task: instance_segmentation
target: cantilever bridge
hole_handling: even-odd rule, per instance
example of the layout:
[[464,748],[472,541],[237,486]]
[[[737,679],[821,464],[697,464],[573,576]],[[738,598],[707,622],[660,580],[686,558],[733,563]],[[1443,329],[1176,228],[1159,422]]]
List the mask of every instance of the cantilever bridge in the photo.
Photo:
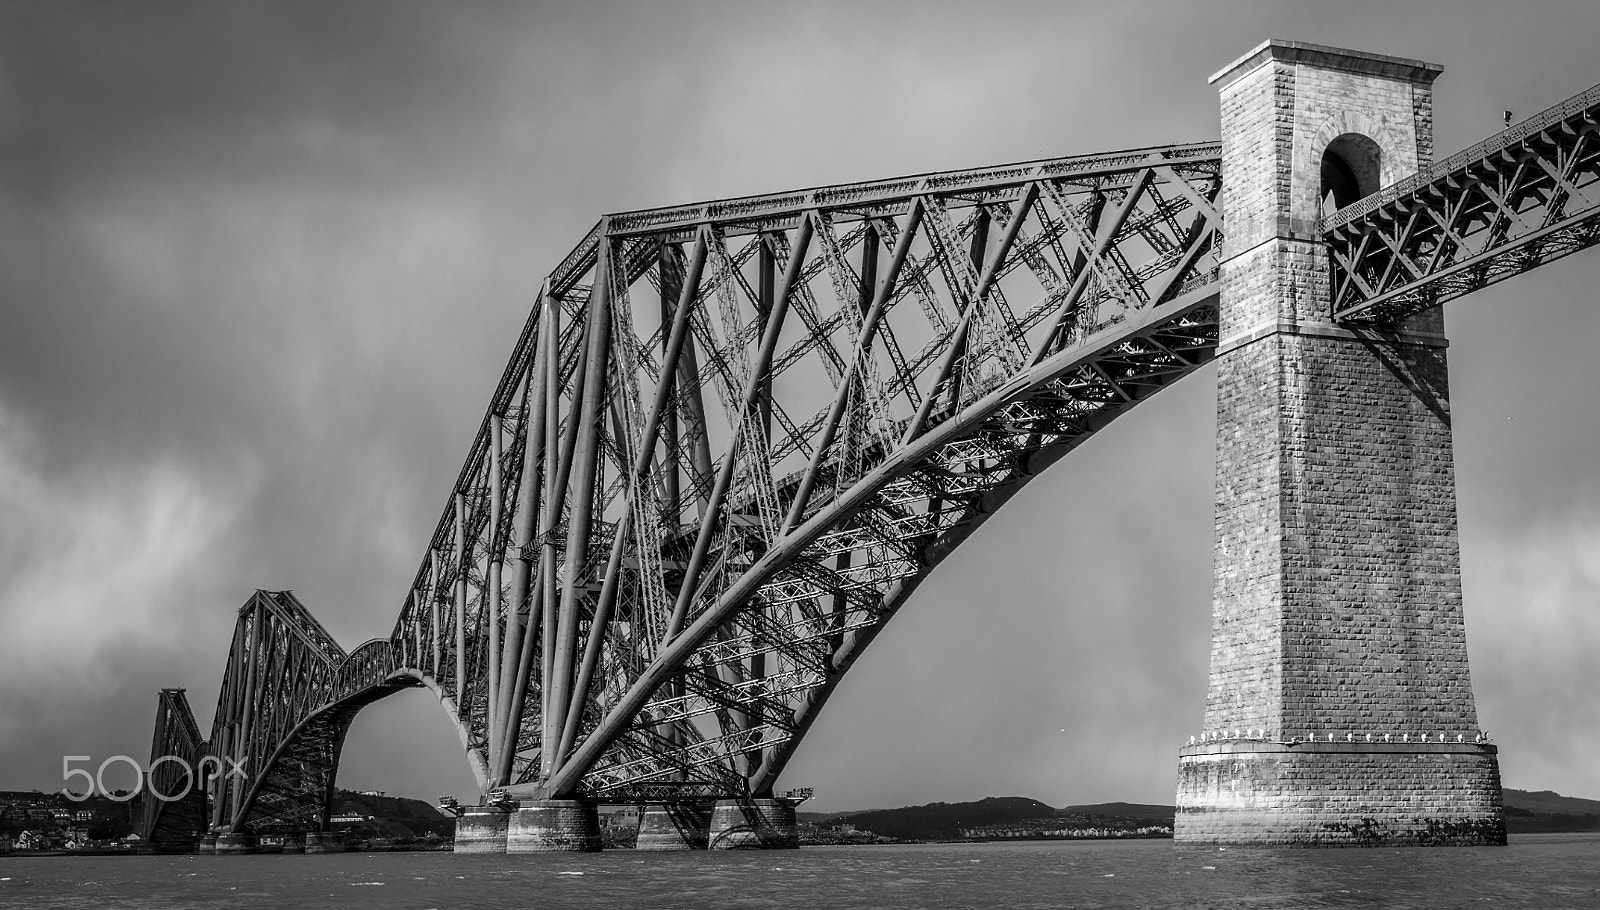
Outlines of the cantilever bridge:
[[[1232,155],[1251,154],[1225,107],[1224,141],[1056,158],[604,216],[546,277],[389,633],[345,651],[290,592],[257,591],[240,610],[211,732],[203,741],[180,691],[163,692],[153,754],[226,757],[245,773],[213,775],[202,799],[150,804],[145,833],[158,841],[219,832],[326,831],[342,739],[360,708],[408,686],[432,689],[454,722],[486,802],[566,800],[679,804],[774,797],[782,771],[842,677],[945,557],[1036,475],[1134,406],[1217,356],[1226,300],[1240,169]],[[1326,325],[1325,335],[1388,344],[1442,303],[1597,243],[1600,228],[1600,86],[1406,177],[1386,158],[1391,137],[1352,114],[1311,153],[1319,168],[1310,217],[1280,219],[1280,236],[1306,246],[1326,289],[1295,326]],[[1413,62],[1278,42],[1253,52],[1280,68],[1329,66],[1418,87],[1433,79]]]

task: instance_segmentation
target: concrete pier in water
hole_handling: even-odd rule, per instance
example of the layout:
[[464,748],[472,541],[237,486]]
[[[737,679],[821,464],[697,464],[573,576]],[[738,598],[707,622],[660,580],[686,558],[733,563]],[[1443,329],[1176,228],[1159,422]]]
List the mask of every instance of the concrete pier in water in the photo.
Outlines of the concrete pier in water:
[[795,801],[770,798],[744,798],[717,801],[712,814],[710,827],[709,848],[714,850],[737,849],[795,849],[799,847]]
[[524,800],[510,816],[506,840],[506,853],[557,852],[597,852],[602,848],[597,809],[594,804],[576,800]]
[[680,803],[648,805],[642,815],[635,848],[642,851],[670,851],[703,850],[708,848],[713,809],[709,804]]
[[505,853],[507,849],[507,839],[511,812],[516,811],[514,806],[491,805],[487,806],[468,806],[456,821],[454,853]]

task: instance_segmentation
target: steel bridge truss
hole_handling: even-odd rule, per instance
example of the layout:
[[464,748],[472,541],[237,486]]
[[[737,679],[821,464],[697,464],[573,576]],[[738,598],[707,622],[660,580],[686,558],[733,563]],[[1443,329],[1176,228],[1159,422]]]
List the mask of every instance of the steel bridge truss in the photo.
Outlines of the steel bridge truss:
[[[259,592],[241,609],[209,746],[250,773],[209,782],[213,829],[325,828],[342,737],[359,707],[406,687],[430,686],[453,718],[485,796],[651,801],[767,794],[842,676],[933,568],[1033,476],[1129,408],[1210,360],[1217,345],[1220,147],[1204,143],[1056,159],[606,216],[546,279],[480,426],[391,634],[346,654],[288,592]],[[1594,243],[1600,211],[1595,89],[1336,213],[1325,222],[1336,319],[1380,329],[1439,303]],[[157,735],[194,749],[164,694]]]
[[391,640],[397,664],[436,684],[481,763],[485,790],[617,798],[766,793],[842,673],[937,562],[1036,471],[1144,395],[1203,364],[1215,340],[1214,305],[1220,179],[1216,145],[1190,145],[1051,160],[606,217],[547,279],[415,579]]
[[208,826],[206,793],[210,758],[209,744],[201,735],[183,689],[162,689],[159,696],[154,733],[141,806],[140,834],[146,844],[185,844]]
[[1347,323],[1383,326],[1600,242],[1600,88],[1596,86],[1385,189],[1335,212],[1324,225],[1334,267],[1333,304],[1335,318]]
[[214,830],[293,831],[327,830],[338,759],[345,734],[358,709],[399,689],[424,684],[420,679],[396,669],[388,639],[369,642],[347,654],[291,592],[258,591],[240,608],[206,753],[213,756],[212,773],[203,778],[209,814],[206,827]]

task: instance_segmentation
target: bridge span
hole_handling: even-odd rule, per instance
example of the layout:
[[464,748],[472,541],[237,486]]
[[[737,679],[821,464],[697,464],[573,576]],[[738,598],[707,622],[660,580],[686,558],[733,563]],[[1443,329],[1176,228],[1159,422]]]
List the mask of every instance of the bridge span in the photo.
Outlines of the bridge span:
[[1215,621],[1205,732],[1180,751],[1177,837],[1193,843],[1504,843],[1496,748],[1477,730],[1462,622],[1442,303],[1594,244],[1600,232],[1600,86],[1432,165],[1432,64],[1292,42],[1267,41],[1219,74],[1223,139],[898,178],[604,216],[544,280],[389,634],[345,652],[290,591],[257,591],[240,609],[210,736],[203,741],[181,690],[163,691],[152,754],[226,759],[195,801],[150,804],[144,834],[153,841],[245,850],[260,833],[303,834],[309,849],[331,848],[330,804],[343,736],[360,708],[406,687],[430,688],[454,723],[480,792],[458,821],[457,850],[596,849],[595,804],[649,803],[642,846],[792,846],[795,794],[778,787],[783,770],[845,673],[944,558],[1039,473],[1144,399],[1219,358]]

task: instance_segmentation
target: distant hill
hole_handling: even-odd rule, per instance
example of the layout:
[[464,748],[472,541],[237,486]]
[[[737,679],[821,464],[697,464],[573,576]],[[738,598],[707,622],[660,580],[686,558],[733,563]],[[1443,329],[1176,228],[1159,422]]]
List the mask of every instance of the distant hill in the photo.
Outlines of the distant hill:
[[1525,791],[1507,788],[1502,791],[1505,806],[1540,814],[1556,814],[1560,813],[1576,815],[1593,814],[1600,815],[1600,800],[1594,800],[1563,796],[1553,791]]
[[418,837],[431,831],[445,838],[454,837],[455,820],[444,815],[430,803],[405,797],[379,796],[341,789],[336,792],[334,803],[334,816],[371,816],[373,821],[342,827],[358,827],[360,836],[400,838]]
[[936,803],[898,809],[871,811],[843,817],[836,820],[876,834],[903,839],[920,840],[953,839],[961,837],[961,828],[995,824],[1019,819],[1048,817],[1055,814],[1055,808],[1036,800],[1020,797],[990,797],[975,802],[955,803]]
[[[848,823],[863,831],[908,840],[940,840],[961,838],[961,829],[1050,817],[1096,820],[1121,820],[1173,825],[1176,809],[1169,805],[1115,802],[1066,806],[1058,810],[1038,800],[1020,797],[994,797],[963,803],[938,803],[895,809],[839,813],[804,813],[801,820],[817,823]],[[1508,831],[1512,833],[1600,832],[1600,801],[1563,796],[1552,791],[1503,790]]]
[[1503,792],[1507,828],[1510,833],[1600,832],[1600,801],[1563,796],[1552,791],[1524,791],[1506,788]]
[[798,822],[817,824],[830,823],[836,820],[881,810],[858,809],[828,812],[797,811],[797,818]]
[[[1171,825],[1175,815],[1175,806],[1118,802],[1072,805],[1057,809],[1041,801],[1022,797],[991,797],[972,802],[928,804],[894,809],[799,813],[799,821],[819,824],[848,823],[863,831],[906,840],[940,840],[961,838],[961,830],[1028,819],[1059,818],[1110,820]],[[400,797],[375,796],[339,789],[335,801],[335,814],[372,816],[374,821],[361,824],[365,836],[414,837],[433,831],[443,837],[453,837],[454,822],[428,802]],[[1507,789],[1503,791],[1508,828],[1512,833],[1600,831],[1600,801],[1563,796],[1554,792]]]
[[1068,806],[1060,809],[1057,814],[1064,815],[1158,820],[1163,824],[1172,825],[1176,811],[1175,806],[1150,804],[1133,804],[1122,802]]

